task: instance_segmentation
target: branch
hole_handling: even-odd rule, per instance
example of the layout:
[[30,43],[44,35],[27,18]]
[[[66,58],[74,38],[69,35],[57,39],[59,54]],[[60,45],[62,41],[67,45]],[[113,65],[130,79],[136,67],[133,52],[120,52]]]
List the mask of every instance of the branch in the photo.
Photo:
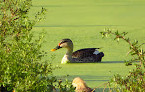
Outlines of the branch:
[[140,45],[138,45],[138,41],[135,40],[133,43],[129,40],[131,39],[125,37],[128,33],[129,32],[125,32],[119,33],[117,29],[117,31],[113,33],[110,29],[108,29],[104,32],[99,32],[101,33],[103,38],[108,36],[109,34],[114,35],[115,35],[115,36],[114,40],[118,39],[119,42],[119,39],[123,39],[125,41],[130,45],[130,49],[132,49],[127,53],[131,53],[132,57],[133,55],[137,55],[137,56],[139,60],[141,65],[142,65],[145,60],[144,59],[145,53],[142,48],[141,50],[140,48],[141,46],[145,44],[145,43],[144,43]]

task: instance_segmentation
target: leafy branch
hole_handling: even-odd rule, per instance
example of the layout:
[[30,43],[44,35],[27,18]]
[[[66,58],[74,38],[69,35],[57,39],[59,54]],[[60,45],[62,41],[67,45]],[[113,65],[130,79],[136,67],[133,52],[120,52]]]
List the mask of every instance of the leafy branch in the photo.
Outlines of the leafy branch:
[[[106,36],[111,35],[115,36],[114,39],[115,40],[119,41],[121,39],[128,43],[129,45],[130,51],[127,53],[131,54],[132,58],[130,63],[126,63],[129,64],[135,61],[137,61],[141,62],[136,64],[136,68],[134,69],[130,72],[129,72],[128,76],[124,77],[123,77],[120,75],[119,74],[115,75],[114,76],[109,83],[109,84],[111,84],[109,85],[114,87],[114,89],[121,91],[121,90],[126,92],[126,91],[133,92],[143,92],[145,89],[145,58],[144,60],[145,56],[145,53],[141,47],[145,43],[139,44],[139,42],[135,40],[133,43],[128,36],[127,38],[126,36],[128,33],[129,32],[125,32],[119,33],[118,31],[114,32],[111,31],[113,30],[108,29],[106,30],[104,31],[106,32],[100,32],[102,35],[102,37],[108,37]],[[119,88],[121,89],[118,89]]]
[[[130,53],[133,57],[134,58],[130,60],[131,62],[138,61],[140,62],[140,65],[144,65],[144,69],[145,68],[144,61],[145,63],[145,58],[144,60],[145,55],[145,51],[142,51],[144,50],[140,47],[145,44],[145,43],[143,43],[139,45],[139,42],[136,40],[133,41],[135,42],[131,42],[130,38],[129,38],[125,36],[129,33],[128,32],[124,32],[120,33],[118,31],[114,32],[113,32],[109,29],[108,29],[104,32],[100,32],[102,35],[102,37],[106,37],[110,34],[115,36],[114,39],[115,40],[120,41],[118,40],[122,39],[128,43],[130,47],[129,46],[130,50],[128,53],[129,55]],[[138,56],[137,57],[137,58],[134,57]]]

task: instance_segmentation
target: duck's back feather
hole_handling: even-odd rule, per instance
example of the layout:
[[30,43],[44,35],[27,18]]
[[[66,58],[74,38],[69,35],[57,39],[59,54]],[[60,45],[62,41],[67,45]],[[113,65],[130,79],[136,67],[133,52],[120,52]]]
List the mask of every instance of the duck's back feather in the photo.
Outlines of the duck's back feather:
[[[81,49],[76,51],[72,53],[72,58],[74,62],[81,63],[88,63],[93,62],[91,63],[96,62],[101,62],[101,60],[104,55],[104,53],[102,52],[100,52],[96,49],[100,49],[98,48],[84,48],[86,49]],[[98,52],[98,54],[96,54],[96,50]]]
[[86,63],[93,62],[91,63],[96,62],[101,62],[102,56],[103,58],[104,54],[105,53],[101,52],[97,54],[93,52],[95,52],[98,51],[96,50],[100,48],[84,48],[86,49],[81,49],[76,51],[72,53],[72,58],[74,62],[81,63]]
[[76,51],[72,53],[72,58],[83,58],[90,57],[96,54],[93,53],[98,49],[100,48],[84,48],[86,49],[81,49]]

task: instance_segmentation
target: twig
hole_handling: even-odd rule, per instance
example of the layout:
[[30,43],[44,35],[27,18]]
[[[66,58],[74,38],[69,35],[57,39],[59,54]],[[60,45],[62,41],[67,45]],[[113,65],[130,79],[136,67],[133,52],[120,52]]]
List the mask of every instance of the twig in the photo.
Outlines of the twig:
[[[94,92],[96,88],[98,88],[102,86],[103,85],[105,85],[105,89],[108,83],[109,85],[108,81],[107,83],[100,84],[100,85],[94,88],[91,92]],[[104,88],[103,91],[104,92]]]

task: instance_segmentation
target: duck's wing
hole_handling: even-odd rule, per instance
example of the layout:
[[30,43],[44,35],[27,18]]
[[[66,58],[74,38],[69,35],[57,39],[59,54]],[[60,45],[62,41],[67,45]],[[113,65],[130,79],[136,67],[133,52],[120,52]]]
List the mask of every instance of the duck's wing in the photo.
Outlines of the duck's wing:
[[72,58],[84,58],[93,56],[98,54],[99,53],[98,49],[100,48],[84,48],[86,49],[81,49],[76,51],[72,53]]

